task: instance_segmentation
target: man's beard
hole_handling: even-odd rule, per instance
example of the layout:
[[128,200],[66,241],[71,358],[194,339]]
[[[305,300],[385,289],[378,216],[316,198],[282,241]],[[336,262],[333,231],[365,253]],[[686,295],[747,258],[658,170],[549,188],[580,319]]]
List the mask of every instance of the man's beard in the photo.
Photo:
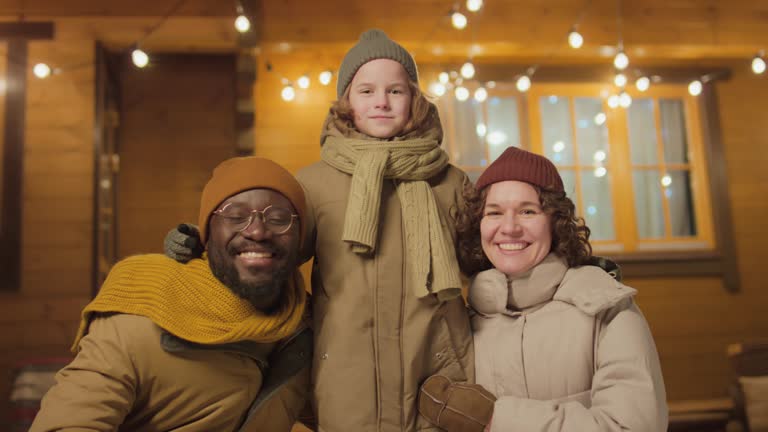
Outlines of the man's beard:
[[209,265],[212,272],[216,278],[238,296],[248,301],[258,308],[263,302],[265,297],[274,292],[281,292],[279,299],[273,306],[263,312],[269,313],[274,312],[283,302],[286,294],[285,290],[288,286],[288,282],[298,265],[298,251],[287,253],[273,244],[271,246],[277,257],[285,257],[285,264],[274,271],[270,280],[259,282],[255,281],[249,282],[242,280],[234,263],[236,251],[218,247],[212,238],[208,243]]

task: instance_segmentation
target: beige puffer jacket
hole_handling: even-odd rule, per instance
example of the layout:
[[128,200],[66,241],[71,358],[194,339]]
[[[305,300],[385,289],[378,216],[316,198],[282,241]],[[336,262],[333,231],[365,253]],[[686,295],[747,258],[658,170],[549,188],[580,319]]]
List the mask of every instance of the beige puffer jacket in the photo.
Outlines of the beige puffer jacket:
[[522,277],[509,281],[505,275],[494,269],[479,273],[470,286],[470,305],[479,312],[472,320],[476,357],[477,381],[497,396],[491,428],[492,432],[513,431],[537,432],[574,431],[582,432],[601,431],[661,432],[667,429],[667,409],[664,385],[655,345],[647,323],[632,299],[636,291],[614,280],[600,268],[588,266],[568,269],[564,261],[551,253],[543,262]]

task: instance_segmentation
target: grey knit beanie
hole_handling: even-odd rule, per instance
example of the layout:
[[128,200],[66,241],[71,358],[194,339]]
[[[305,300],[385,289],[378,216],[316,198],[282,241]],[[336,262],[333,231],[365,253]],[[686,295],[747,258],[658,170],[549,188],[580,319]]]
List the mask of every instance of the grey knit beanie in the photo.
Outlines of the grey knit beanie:
[[416,65],[411,55],[402,46],[388,38],[388,37],[382,30],[376,29],[371,29],[362,33],[357,44],[350,49],[345,56],[339,68],[337,86],[337,97],[340,99],[359,68],[366,63],[375,59],[390,59],[399,62],[405,69],[410,78],[415,82],[418,82],[418,74]]

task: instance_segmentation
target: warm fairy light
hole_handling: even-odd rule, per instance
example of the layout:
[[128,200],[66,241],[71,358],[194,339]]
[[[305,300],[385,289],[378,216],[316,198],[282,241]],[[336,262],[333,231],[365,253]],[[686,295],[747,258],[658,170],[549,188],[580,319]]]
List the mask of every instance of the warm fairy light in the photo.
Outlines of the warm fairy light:
[[627,78],[625,74],[621,73],[617,73],[614,78],[614,82],[615,86],[620,87],[624,87],[627,83]]
[[33,68],[33,72],[36,77],[42,79],[44,79],[51,75],[51,67],[44,63],[37,63]]
[[467,62],[463,64],[460,70],[460,73],[462,77],[466,79],[470,79],[474,77],[475,73],[475,68],[471,61],[467,61]]
[[332,72],[327,70],[320,73],[318,78],[320,83],[325,86],[329,85],[332,79]]
[[628,108],[631,104],[632,103],[632,99],[630,95],[626,92],[622,92],[619,96],[619,105],[623,108]]
[[298,87],[302,89],[306,89],[309,88],[310,84],[310,78],[306,75],[304,75],[299,78],[298,77],[297,83]]
[[689,83],[688,87],[688,91],[692,96],[696,96],[700,95],[703,89],[703,85],[701,81],[697,79]]
[[284,101],[289,102],[294,100],[295,96],[295,90],[292,85],[287,85],[282,89],[281,94],[281,96]]
[[249,31],[251,26],[250,20],[245,16],[241,14],[235,19],[234,25],[237,31],[241,33],[245,33]]
[[568,35],[568,42],[571,47],[575,49],[576,49],[580,48],[583,44],[584,40],[582,35],[577,31],[574,28]]
[[638,90],[642,92],[647,91],[650,85],[650,79],[644,76],[637,79],[635,85]]
[[451,17],[451,19],[453,27],[460,30],[465,28],[467,25],[467,20],[466,16],[465,16],[459,12],[454,12]]
[[752,71],[756,74],[761,74],[765,72],[766,68],[766,63],[762,56],[759,54],[753,58],[751,65]]
[[477,12],[482,8],[483,4],[483,0],[467,0],[466,2],[466,6],[469,11],[473,12]]
[[455,96],[458,101],[466,101],[469,97],[470,93],[468,89],[462,86],[458,86],[455,90]]
[[449,74],[446,72],[441,72],[438,76],[439,83],[446,84],[449,82],[450,78]]
[[149,61],[149,56],[142,50],[136,47],[131,54],[133,64],[139,68],[143,68],[148,65]]
[[429,87],[430,93],[431,93],[436,96],[439,97],[443,96],[446,92],[446,87],[443,83],[439,82],[433,82]]
[[528,78],[528,76],[526,75],[520,76],[516,82],[516,88],[521,92],[525,92],[530,89],[531,85],[531,81],[529,76]]
[[479,87],[481,88],[476,89],[474,93],[474,99],[478,102],[483,102],[487,99],[488,95],[488,94],[487,90],[483,87]]
[[629,59],[627,55],[625,54],[623,50],[621,50],[615,55],[613,63],[616,68],[620,70],[624,70],[629,64]]

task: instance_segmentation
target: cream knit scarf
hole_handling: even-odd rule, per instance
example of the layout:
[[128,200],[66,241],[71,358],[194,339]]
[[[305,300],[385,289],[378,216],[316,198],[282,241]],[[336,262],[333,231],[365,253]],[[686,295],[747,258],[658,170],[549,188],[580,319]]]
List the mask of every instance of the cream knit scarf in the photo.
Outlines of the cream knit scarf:
[[281,308],[272,315],[267,315],[257,310],[246,300],[242,299],[221,283],[211,272],[207,259],[194,259],[185,265],[159,254],[132,256],[118,263],[110,272],[96,297],[83,310],[81,323],[72,350],[76,352],[80,339],[87,333],[88,325],[94,313],[121,313],[138,315],[147,317],[160,327],[176,336],[189,341],[204,344],[220,344],[247,340],[265,343],[275,342],[293,334],[300,324],[306,303],[306,296],[300,274],[297,272],[290,282]]
[[[352,175],[342,240],[351,244],[353,251],[359,254],[374,254],[376,249],[383,179],[398,179],[396,189],[401,204],[405,239],[404,259],[407,263],[407,283],[419,298],[434,293],[442,301],[460,296],[461,284],[452,236],[444,220],[445,216],[437,203],[430,186],[426,181],[444,170],[449,163],[447,154],[440,148],[438,139],[430,137],[381,141],[357,133],[355,138],[342,136],[331,121],[326,121],[324,141],[321,153],[322,160],[342,172]],[[441,135],[438,118],[438,130],[431,135]]]

